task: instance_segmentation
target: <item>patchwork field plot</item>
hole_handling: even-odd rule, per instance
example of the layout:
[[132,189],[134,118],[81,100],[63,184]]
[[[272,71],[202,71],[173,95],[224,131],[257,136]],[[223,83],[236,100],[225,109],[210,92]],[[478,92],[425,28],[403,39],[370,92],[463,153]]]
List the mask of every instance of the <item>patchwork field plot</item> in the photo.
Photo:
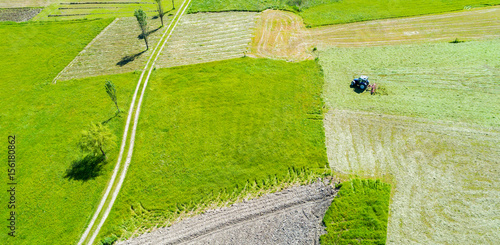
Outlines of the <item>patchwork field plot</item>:
[[[324,94],[325,102],[332,108],[368,111],[396,115],[401,115],[438,120],[461,122],[499,128],[500,124],[500,119],[497,113],[500,109],[500,88],[498,84],[500,77],[500,39],[484,41],[475,41],[456,44],[444,43],[363,48],[335,48],[319,53],[320,61],[325,73],[325,85]],[[361,75],[368,75],[372,83],[376,83],[383,89],[378,91],[385,95],[371,96],[367,93],[358,94],[348,86],[353,77]]]
[[[126,18],[119,18],[114,21],[93,40],[58,76],[56,80],[66,80],[85,77],[129,72],[142,69],[151,53],[153,48],[146,51],[146,46],[144,40],[140,38],[141,31],[134,16]],[[159,28],[161,25],[160,18],[148,19],[149,30],[150,34],[148,39],[150,47],[155,46],[163,32],[165,27]],[[171,18],[164,18],[165,26],[167,26]]]
[[341,25],[328,26],[310,29],[309,34],[318,47],[325,46],[350,47],[374,46],[441,41],[451,41],[457,38],[461,40],[472,40],[500,38],[500,7],[491,7],[459,12],[443,14],[405,18],[374,21]]
[[257,13],[246,13],[229,12],[225,13],[205,13],[185,15],[158,60],[157,67],[169,67],[208,62],[234,58],[243,57],[249,50],[249,44],[251,41],[256,19],[258,15]]
[[255,35],[252,41],[252,54],[258,57],[264,57],[298,61],[312,58],[312,47],[317,47],[321,50],[331,47],[355,47],[378,46],[436,42],[447,42],[457,39],[470,41],[475,40],[495,39],[500,37],[500,7],[492,7],[453,13],[375,21],[321,27],[306,29],[300,17],[290,12],[271,10],[264,11],[257,23]]
[[[118,17],[133,17],[134,10],[140,8],[144,10],[149,15],[153,15],[157,13],[157,7],[155,1],[147,0],[47,0],[45,1],[27,0],[21,1],[11,1],[15,4],[8,4],[16,7],[16,3],[20,6],[43,6],[44,8],[42,12],[32,20],[39,21],[55,21],[81,19],[111,18]],[[172,1],[163,1],[163,9],[169,14],[176,11],[172,9]],[[176,6],[180,6],[182,0],[175,0]]]
[[252,54],[258,57],[265,57],[290,60],[293,61],[312,59],[313,57],[310,52],[312,47],[312,41],[309,33],[306,29],[300,17],[290,12],[271,10],[267,10],[263,12],[258,20],[255,35],[252,44]]
[[227,201],[237,196],[244,190],[252,187],[261,188],[271,183],[275,186],[287,181],[288,177],[299,172],[324,170],[327,163],[322,122],[322,104],[320,96],[323,83],[323,78],[318,65],[313,61],[294,63],[264,59],[241,58],[231,60],[165,69],[157,69],[151,79],[138,127],[135,152],[122,189],[102,232],[103,238],[112,234],[128,238],[135,234],[168,224],[182,212],[209,205],[216,201]]
[[306,186],[297,186],[242,203],[233,204],[232,206],[214,210],[209,210],[203,214],[184,220],[167,228],[161,228],[151,233],[144,234],[137,238],[125,241],[119,244],[127,245],[166,244],[298,244],[318,244],[319,236],[325,231],[321,223],[322,218],[331,203],[336,191],[331,186],[321,182],[317,182]]
[[500,131],[462,125],[396,116],[389,116],[369,113],[334,110],[325,115],[326,140],[328,156],[332,169],[339,173],[361,176],[367,176],[391,179],[395,182],[395,190],[390,207],[391,212],[389,218],[387,244],[493,244],[500,239],[498,228],[500,221],[497,211],[500,207],[500,185],[498,179],[500,168]]
[[[16,237],[8,237],[6,224],[0,235],[1,244],[67,244],[76,241],[87,222],[87,218],[97,204],[107,181],[112,163],[85,161],[86,155],[79,150],[77,145],[81,131],[87,128],[91,122],[102,122],[112,117],[116,110],[104,90],[104,82],[108,79],[113,81],[118,91],[118,103],[121,109],[125,109],[130,102],[133,87],[138,75],[130,74],[71,81],[53,85],[51,81],[97,34],[109,24],[112,20],[95,20],[91,21],[36,23],[32,22],[20,23],[0,24],[0,53],[8,58],[0,59],[0,74],[2,78],[0,85],[0,105],[3,109],[0,113],[0,136],[16,135],[16,180],[18,184],[16,188]],[[123,117],[115,117],[107,124],[116,135],[123,131]],[[110,162],[114,162],[118,151],[114,149],[108,152]],[[0,202],[7,204],[8,195],[0,195]],[[6,214],[11,210],[2,204],[0,211]],[[7,151],[0,151],[0,157],[7,159]],[[0,185],[2,189],[8,189],[6,181],[2,181]],[[7,148],[6,140],[1,146]]]
[[304,21],[307,26],[317,26],[348,23],[355,22],[382,19],[413,16],[456,11],[500,4],[500,0],[455,0],[451,1],[443,0],[393,0],[389,2],[386,0],[307,0],[298,1],[266,0],[235,0],[231,1],[209,0],[193,0],[190,12],[197,12],[222,11],[233,11],[237,10],[252,11],[261,11],[267,9],[279,9],[293,11],[297,13],[304,18]]

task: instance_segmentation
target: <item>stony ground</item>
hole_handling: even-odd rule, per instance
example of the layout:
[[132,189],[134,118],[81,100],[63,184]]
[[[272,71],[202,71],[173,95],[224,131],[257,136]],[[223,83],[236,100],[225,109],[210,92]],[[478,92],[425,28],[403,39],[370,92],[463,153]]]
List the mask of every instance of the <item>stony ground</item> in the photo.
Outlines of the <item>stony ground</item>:
[[500,184],[498,180],[500,172],[500,131],[465,124],[429,121],[423,119],[359,112],[333,110],[326,115],[325,124],[327,152],[331,168],[339,173],[376,177],[392,180],[395,186],[390,209],[387,244],[494,244],[500,240],[500,217],[498,211],[500,207]]
[[7,8],[3,9],[0,9],[0,21],[5,21],[24,22],[30,20],[43,10],[41,9],[43,8]]
[[324,182],[320,181],[310,185],[294,187],[280,192],[266,195],[257,199],[235,204],[229,207],[208,211],[201,215],[186,219],[167,228],[162,228],[130,240],[119,243],[128,245],[137,244],[269,244],[319,244],[319,236],[325,232],[322,223],[323,217],[337,192],[331,186]]

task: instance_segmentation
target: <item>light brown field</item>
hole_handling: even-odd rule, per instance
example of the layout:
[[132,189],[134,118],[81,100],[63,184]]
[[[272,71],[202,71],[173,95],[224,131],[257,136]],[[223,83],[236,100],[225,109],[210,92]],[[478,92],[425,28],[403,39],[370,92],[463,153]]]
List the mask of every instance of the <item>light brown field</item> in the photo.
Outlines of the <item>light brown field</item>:
[[393,45],[415,43],[452,41],[456,38],[463,40],[470,40],[491,39],[500,37],[500,6],[480,9],[434,15],[371,21],[321,27],[310,29],[306,29],[300,17],[289,12],[269,10],[263,12],[257,26],[256,34],[252,44],[252,53],[258,57],[266,57],[297,61],[313,58],[310,53],[313,46],[323,49],[331,47],[351,47],[372,46]]
[[266,10],[261,14],[260,18],[257,22],[255,34],[252,45],[252,55],[259,57],[264,57],[282,59],[293,61],[312,59],[313,57],[310,52],[311,41],[310,32],[306,29],[300,16],[289,12],[273,10]]
[[368,177],[374,177],[393,180],[395,187],[390,208],[387,244],[494,244],[500,240],[500,217],[497,212],[500,208],[500,184],[498,180],[500,172],[500,131],[463,124],[430,121],[400,116],[392,116],[361,112],[333,110],[325,116],[325,123],[327,152],[331,168],[338,173]]

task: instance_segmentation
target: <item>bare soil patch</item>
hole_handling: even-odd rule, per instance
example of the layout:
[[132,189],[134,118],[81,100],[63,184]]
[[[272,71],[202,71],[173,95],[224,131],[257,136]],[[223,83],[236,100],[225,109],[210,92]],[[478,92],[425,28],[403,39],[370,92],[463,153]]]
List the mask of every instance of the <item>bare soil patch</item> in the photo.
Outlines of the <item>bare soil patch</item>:
[[248,52],[256,19],[258,15],[257,13],[233,12],[227,12],[223,13],[202,13],[185,15],[176,30],[167,44],[157,63],[157,67],[169,67],[208,62],[228,59],[242,57]]
[[295,61],[314,59],[310,52],[312,44],[309,32],[305,27],[301,17],[290,12],[271,10],[266,10],[261,15],[257,23],[257,27],[255,35],[253,39],[252,48],[252,54],[258,57],[274,58]]
[[311,185],[294,187],[275,193],[266,195],[257,199],[235,204],[229,207],[208,211],[201,215],[186,219],[167,228],[161,228],[133,239],[118,244],[245,244],[319,244],[319,236],[325,232],[322,223],[323,216],[330,205],[337,191],[325,182],[319,181]]
[[394,181],[395,188],[390,207],[387,244],[407,244],[411,243],[430,244],[493,244],[500,240],[498,230],[500,219],[496,211],[500,209],[500,184],[498,180],[500,169],[500,130],[484,128],[456,123],[438,122],[399,116],[392,116],[362,112],[333,110],[326,114],[324,123],[326,135],[327,152],[331,168],[336,172],[345,174],[388,179]]
[[34,17],[43,10],[41,9],[43,8],[7,8],[3,9],[0,9],[0,21],[6,21],[23,22],[28,21]]

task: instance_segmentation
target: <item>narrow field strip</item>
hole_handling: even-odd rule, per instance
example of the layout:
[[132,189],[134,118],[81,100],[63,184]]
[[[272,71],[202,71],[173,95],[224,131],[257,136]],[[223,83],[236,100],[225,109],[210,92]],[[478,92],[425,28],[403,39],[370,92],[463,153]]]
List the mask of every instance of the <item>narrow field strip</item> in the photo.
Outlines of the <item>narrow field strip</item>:
[[[336,193],[332,187],[321,182],[317,182],[311,185],[294,187],[280,192],[266,195],[260,198],[236,204],[231,207],[208,211],[201,215],[186,219],[170,227],[160,229],[120,243],[129,245],[138,244],[211,244],[215,243],[219,244],[236,243],[242,244],[271,243],[295,243],[310,244],[318,241],[321,228],[321,219]],[[267,232],[268,236],[264,237],[260,236],[261,232]]]
[[451,41],[456,38],[463,40],[475,40],[484,39],[487,34],[491,38],[495,38],[500,37],[500,7],[491,7],[489,8],[435,15],[373,21],[340,25],[321,27],[310,29],[310,33],[311,37],[318,46],[327,47],[335,46],[339,47],[362,46],[370,46],[391,45],[444,40]]
[[[146,51],[144,40],[138,38],[141,32],[136,21],[135,17],[128,17],[126,18],[118,18],[97,36],[54,80],[55,83],[58,79],[62,81],[71,79],[87,77],[90,71],[92,76],[94,76],[123,73],[140,70],[152,53],[152,49]],[[149,30],[154,32],[149,35],[150,46],[154,47],[160,40],[161,35],[165,29],[165,27],[157,29],[161,24],[159,19],[148,19]],[[165,18],[166,25],[170,24],[171,18]]]
[[[193,64],[221,60],[229,58],[243,57],[248,50],[252,35],[253,29],[258,13],[204,13],[202,14],[196,14],[186,15],[179,25],[179,28],[172,37],[172,41],[167,44],[165,51],[159,58],[158,67],[170,67],[189,64]],[[199,54],[210,53],[209,57]],[[220,55],[221,51],[225,55]]]
[[500,186],[497,180],[500,167],[500,130],[472,127],[462,124],[430,121],[399,116],[392,116],[363,112],[332,110],[325,117],[326,142],[328,156],[331,168],[338,173],[395,180],[395,191],[390,208],[392,213],[389,218],[387,244],[404,244],[415,242],[429,244],[493,244],[500,239],[497,229],[499,220],[495,210],[499,210]]
[[[84,243],[88,238],[88,243],[86,244],[92,245],[111,210],[125,178],[127,171],[129,165],[132,157],[134,145],[135,135],[137,127],[137,123],[139,118],[142,101],[149,77],[156,61],[164,46],[168,40],[182,16],[189,6],[190,0],[185,0],[165,31],[154,49],[145,66],[137,84],[129,111],[120,149],[118,160],[111,179],[107,186],[106,191],[93,217],[78,243],[79,245]],[[134,108],[136,109],[132,130],[130,138],[128,153],[125,162],[121,170],[121,160],[127,144],[128,134],[131,119]],[[143,84],[143,88],[137,106],[135,106],[135,101],[141,84]],[[120,180],[115,184],[117,174],[121,171]],[[149,68],[148,74],[143,83],[142,81],[144,75]],[[107,202],[107,208],[101,216],[102,209]],[[101,217],[100,221],[94,229],[98,217]],[[113,195],[109,197],[109,195],[114,187]],[[91,231],[93,231],[92,235],[89,239],[88,237]],[[150,62],[153,57],[155,58],[150,66]],[[161,48],[157,51],[161,44]],[[108,198],[112,198],[109,201]]]
[[312,59],[311,50],[315,47],[322,49],[333,47],[353,47],[374,46],[395,45],[417,43],[451,41],[457,38],[467,41],[500,38],[500,7],[491,7],[451,13],[432,15],[371,21],[328,26],[306,29],[301,18],[293,13],[281,11],[267,10],[262,13],[257,25],[257,30],[252,42],[252,55],[259,57],[264,57],[296,61]]

